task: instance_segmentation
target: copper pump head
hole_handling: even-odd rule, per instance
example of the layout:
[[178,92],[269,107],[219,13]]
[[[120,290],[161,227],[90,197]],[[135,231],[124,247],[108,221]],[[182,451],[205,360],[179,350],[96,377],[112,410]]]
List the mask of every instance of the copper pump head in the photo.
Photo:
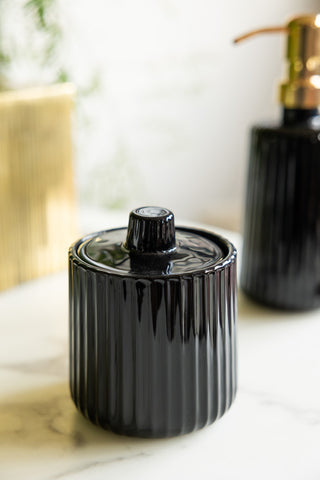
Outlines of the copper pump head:
[[276,27],[271,27],[263,28],[249,32],[235,39],[234,42],[237,43],[257,34],[266,33],[284,32],[288,34],[287,47],[288,75],[288,79],[280,85],[280,102],[287,108],[309,109],[316,108],[320,105],[320,14],[299,16],[291,19],[287,25]]

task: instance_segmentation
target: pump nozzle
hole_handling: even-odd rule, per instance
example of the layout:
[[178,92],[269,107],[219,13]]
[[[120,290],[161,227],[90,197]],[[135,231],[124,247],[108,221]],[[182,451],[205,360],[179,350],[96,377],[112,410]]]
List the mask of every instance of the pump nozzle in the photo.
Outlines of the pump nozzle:
[[269,33],[288,32],[288,28],[285,26],[276,26],[274,27],[265,27],[250,31],[234,39],[234,43],[238,43],[242,41],[257,35],[260,34]]
[[288,80],[284,82],[280,85],[280,101],[286,108],[296,108],[307,109],[317,108],[320,104],[320,14],[295,17],[287,25],[281,26],[263,28],[251,31],[234,39],[235,44],[260,33],[273,33],[278,32],[287,33],[288,37],[287,44]]

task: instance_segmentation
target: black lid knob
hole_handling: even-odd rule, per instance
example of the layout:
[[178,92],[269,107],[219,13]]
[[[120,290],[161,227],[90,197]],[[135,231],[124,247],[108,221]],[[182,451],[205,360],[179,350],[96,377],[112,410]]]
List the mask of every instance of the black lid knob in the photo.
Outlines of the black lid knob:
[[167,254],[173,252],[176,246],[175,237],[174,214],[166,208],[148,206],[135,209],[130,213],[125,246],[131,253],[162,253]]

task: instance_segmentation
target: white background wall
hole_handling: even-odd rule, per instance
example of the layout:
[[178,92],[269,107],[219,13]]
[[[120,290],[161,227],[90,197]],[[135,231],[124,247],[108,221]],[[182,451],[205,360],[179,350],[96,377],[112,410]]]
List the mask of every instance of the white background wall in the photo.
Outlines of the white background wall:
[[257,121],[280,116],[276,99],[276,82],[283,74],[281,61],[284,54],[285,42],[281,34],[258,37],[235,47],[231,42],[236,35],[261,26],[282,24],[292,15],[320,10],[320,0],[240,0],[218,1],[204,0],[60,0],[64,40],[63,59],[81,88],[97,74],[99,81],[99,90],[81,100],[77,122],[76,147],[76,178],[81,203],[109,207],[134,207],[144,204],[159,204],[173,209],[178,217],[220,223],[223,216],[228,218],[223,224],[237,224],[241,209],[246,171],[249,126]]

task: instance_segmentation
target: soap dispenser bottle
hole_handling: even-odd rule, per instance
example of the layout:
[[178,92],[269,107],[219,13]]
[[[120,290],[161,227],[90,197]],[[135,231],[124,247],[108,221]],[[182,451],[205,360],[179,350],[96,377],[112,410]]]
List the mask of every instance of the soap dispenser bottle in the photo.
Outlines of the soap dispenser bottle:
[[244,217],[243,252],[240,283],[243,290],[247,295],[264,304],[278,308],[292,310],[310,309],[320,306],[320,117],[319,113],[320,97],[320,14],[296,17],[285,26],[257,30],[238,38],[236,42],[258,33],[281,31],[287,34],[288,79],[280,86],[280,101],[282,105],[282,119],[277,125],[265,124],[252,127],[246,198]]

